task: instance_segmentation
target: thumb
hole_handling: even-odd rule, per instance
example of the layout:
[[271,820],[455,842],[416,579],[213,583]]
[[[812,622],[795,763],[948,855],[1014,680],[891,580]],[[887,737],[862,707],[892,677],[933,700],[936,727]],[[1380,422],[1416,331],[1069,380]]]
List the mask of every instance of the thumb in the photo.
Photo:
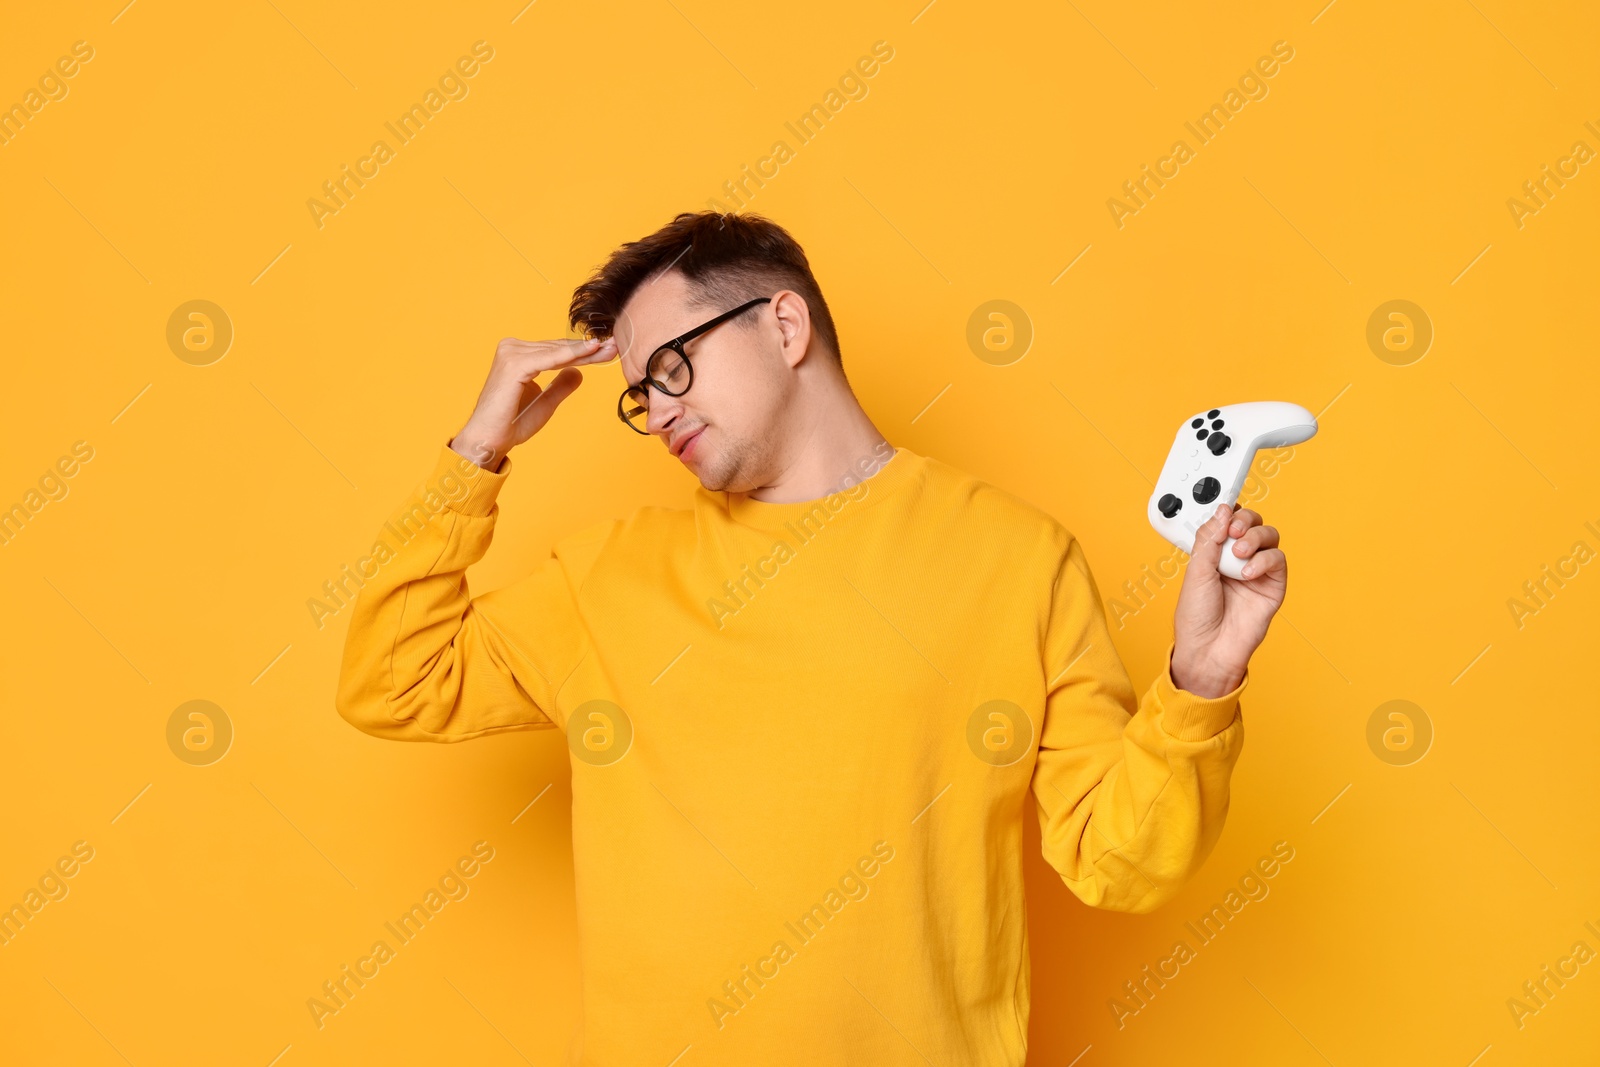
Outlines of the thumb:
[[546,419],[560,403],[578,389],[584,379],[581,372],[575,367],[567,367],[562,369],[544,389],[544,394],[541,398],[541,405],[545,410]]
[[519,437],[523,441],[540,430],[549,420],[558,406],[581,385],[583,377],[580,371],[574,367],[565,367],[540,391],[540,395],[527,407],[519,421],[522,425]]
[[1225,504],[1220,506],[1210,519],[1198,529],[1191,555],[1191,571],[1197,565],[1201,567],[1200,577],[1209,576],[1210,580],[1220,581],[1219,564],[1234,510],[1230,505]]

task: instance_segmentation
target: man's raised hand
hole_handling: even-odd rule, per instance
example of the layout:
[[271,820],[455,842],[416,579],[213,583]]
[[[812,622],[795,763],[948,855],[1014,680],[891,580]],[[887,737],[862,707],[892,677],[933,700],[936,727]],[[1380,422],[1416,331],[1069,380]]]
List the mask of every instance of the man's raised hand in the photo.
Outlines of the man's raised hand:
[[[618,352],[613,338],[534,341],[506,338],[499,342],[485,383],[469,421],[448,445],[452,450],[486,470],[496,471],[507,451],[530,438],[546,424],[559,404],[582,384],[581,365],[610,362]],[[560,370],[555,378],[542,387],[534,379],[548,370]]]

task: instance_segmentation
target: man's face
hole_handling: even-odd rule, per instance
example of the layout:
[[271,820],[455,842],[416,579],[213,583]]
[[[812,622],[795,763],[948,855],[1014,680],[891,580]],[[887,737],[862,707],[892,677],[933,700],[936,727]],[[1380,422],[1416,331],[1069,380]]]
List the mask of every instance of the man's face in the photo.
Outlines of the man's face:
[[[683,396],[674,397],[649,387],[647,429],[662,440],[709,490],[745,491],[759,485],[776,450],[777,416],[792,384],[792,371],[780,353],[782,337],[767,303],[746,312],[746,316],[763,316],[758,325],[747,326],[728,320],[684,345],[693,368],[693,384]],[[704,308],[689,306],[690,286],[683,274],[671,271],[638,288],[618,315],[613,328],[626,385],[638,384],[644,375],[646,360],[665,342],[732,308]]]

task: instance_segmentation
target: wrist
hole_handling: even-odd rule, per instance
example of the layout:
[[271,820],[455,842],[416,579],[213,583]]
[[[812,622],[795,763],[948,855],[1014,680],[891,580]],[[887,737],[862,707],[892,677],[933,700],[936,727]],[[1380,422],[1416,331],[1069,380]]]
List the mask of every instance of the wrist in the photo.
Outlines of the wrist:
[[1180,657],[1174,649],[1168,664],[1170,678],[1176,688],[1206,699],[1212,699],[1226,695],[1239,687],[1243,680],[1244,671],[1222,668],[1208,662],[1197,662],[1189,657]]
[[505,453],[493,442],[468,430],[463,430],[450,441],[447,447],[459,455],[485,470],[495,473]]

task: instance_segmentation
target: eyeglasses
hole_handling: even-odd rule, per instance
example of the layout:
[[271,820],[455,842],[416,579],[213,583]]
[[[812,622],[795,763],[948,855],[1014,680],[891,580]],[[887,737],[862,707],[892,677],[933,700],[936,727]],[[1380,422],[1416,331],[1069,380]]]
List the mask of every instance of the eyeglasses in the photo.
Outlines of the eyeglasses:
[[683,396],[693,383],[693,368],[684,348],[685,344],[724,322],[755,306],[771,301],[770,296],[751,300],[704,323],[666,342],[653,352],[646,365],[644,377],[639,384],[627,387],[619,397],[617,412],[620,419],[639,434],[648,435],[648,389],[653,387],[670,396]]

